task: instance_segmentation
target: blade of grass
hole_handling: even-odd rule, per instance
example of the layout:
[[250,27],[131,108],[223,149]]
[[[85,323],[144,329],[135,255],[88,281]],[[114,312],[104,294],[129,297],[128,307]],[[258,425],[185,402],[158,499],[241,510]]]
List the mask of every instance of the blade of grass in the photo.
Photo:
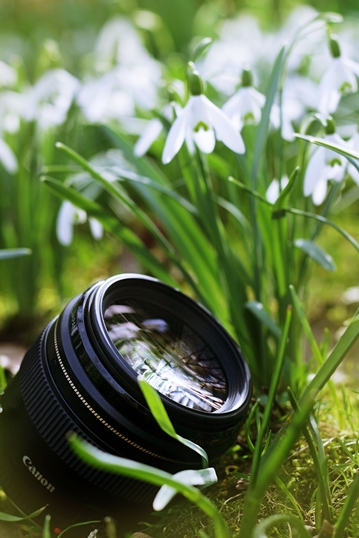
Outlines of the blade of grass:
[[93,520],[91,521],[81,522],[73,524],[68,527],[61,532],[60,533],[58,536],[58,538],[60,538],[66,534],[69,531],[74,528],[80,527],[93,524],[100,523],[101,523],[101,520]]
[[289,514],[275,514],[277,515],[270,516],[262,521],[254,528],[253,533],[253,538],[267,538],[267,530],[271,527],[278,524],[287,523],[296,530],[301,538],[311,538],[311,534],[309,532],[305,527],[302,521],[298,519],[294,516]]
[[287,313],[282,335],[279,346],[277,359],[275,363],[275,368],[273,373],[267,401],[261,425],[259,430],[252,462],[251,478],[247,495],[250,497],[251,493],[255,489],[260,466],[260,462],[262,455],[264,439],[267,433],[271,414],[280,378],[285,355],[285,351],[292,315],[292,310],[291,306],[288,306]]
[[[319,489],[321,493],[323,517],[330,523],[332,519],[332,508],[331,495],[329,485],[329,479],[327,465],[327,460],[322,439],[313,415],[310,415],[308,422],[308,427],[303,427],[303,433],[307,442],[310,451],[317,477]],[[294,410],[298,410],[298,404],[293,393],[289,387],[288,392]]]
[[340,513],[337,521],[334,527],[335,529],[334,533],[333,538],[342,538],[345,534],[345,530],[348,525],[350,516],[352,511],[356,507],[356,502],[359,496],[359,474],[357,474],[349,489],[346,499]]
[[173,438],[194,451],[201,456],[202,464],[203,470],[209,466],[208,456],[205,450],[195,443],[177,434],[168,415],[163,403],[158,393],[143,377],[139,376],[137,379],[142,392],[153,416],[163,431]]

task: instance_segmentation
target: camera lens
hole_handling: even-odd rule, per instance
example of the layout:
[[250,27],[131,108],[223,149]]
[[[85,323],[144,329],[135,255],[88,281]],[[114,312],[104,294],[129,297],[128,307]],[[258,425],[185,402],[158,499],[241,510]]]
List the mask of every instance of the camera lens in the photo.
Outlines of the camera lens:
[[121,516],[133,505],[150,503],[156,490],[147,484],[92,468],[76,457],[68,446],[67,435],[71,430],[104,451],[152,465],[172,473],[185,469],[201,467],[198,455],[164,433],[159,427],[149,411],[136,379],[140,374],[159,392],[176,431],[206,449],[212,464],[233,444],[245,417],[251,393],[249,371],[237,345],[207,310],[179,291],[150,277],[126,273],[100,282],[69,302],[59,317],[50,322],[25,356],[19,372],[7,387],[1,402],[3,410],[0,416],[0,482],[7,495],[25,512],[29,513],[44,505],[60,525],[80,518],[93,518],[94,514]]

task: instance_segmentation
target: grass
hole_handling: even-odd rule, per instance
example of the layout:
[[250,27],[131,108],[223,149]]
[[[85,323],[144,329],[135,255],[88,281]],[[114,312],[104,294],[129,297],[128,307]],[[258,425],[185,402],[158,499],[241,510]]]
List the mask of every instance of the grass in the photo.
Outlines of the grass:
[[[356,394],[347,387],[342,393],[339,401],[341,408],[331,401],[330,391],[326,391],[316,409],[321,434],[326,455],[333,510],[333,521],[336,521],[347,497],[348,486],[356,475],[359,462],[358,455],[359,402]],[[321,523],[317,508],[318,484],[316,473],[308,445],[303,437],[296,445],[282,466],[277,483],[269,487],[262,502],[259,514],[259,520],[283,513],[299,517],[314,531]],[[245,431],[243,436],[239,438],[240,442],[222,458],[217,469],[219,482],[208,490],[208,496],[215,504],[227,522],[233,535],[239,531],[241,515],[249,482],[242,476],[249,474],[252,458],[250,449],[245,439]],[[183,538],[198,535],[201,530],[211,535],[212,529],[211,522],[196,508],[180,499],[176,504],[169,507],[161,514],[153,516],[149,524],[141,527],[143,531],[154,538]],[[271,530],[268,537],[290,537],[287,524],[283,524]],[[351,538],[359,535],[356,526],[359,510],[354,510],[349,527],[347,536]],[[344,431],[340,427],[342,414],[346,415],[348,429]],[[276,429],[276,422],[271,424]]]

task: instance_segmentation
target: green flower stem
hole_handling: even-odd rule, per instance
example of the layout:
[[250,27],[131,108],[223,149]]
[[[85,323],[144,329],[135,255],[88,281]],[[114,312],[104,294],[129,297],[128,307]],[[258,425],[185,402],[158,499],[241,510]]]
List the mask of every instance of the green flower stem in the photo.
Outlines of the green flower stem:
[[325,224],[333,228],[346,238],[359,253],[359,244],[353,237],[340,227],[333,222],[323,216],[314,214],[309,212],[287,207],[282,210],[286,212],[316,220]]

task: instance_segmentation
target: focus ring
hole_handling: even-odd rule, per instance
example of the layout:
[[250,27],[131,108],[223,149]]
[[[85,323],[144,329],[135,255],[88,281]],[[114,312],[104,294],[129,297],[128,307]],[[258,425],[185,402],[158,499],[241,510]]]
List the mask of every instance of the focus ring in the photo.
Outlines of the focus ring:
[[28,351],[25,356],[20,371],[20,387],[25,407],[33,423],[41,437],[44,441],[64,463],[79,474],[93,485],[113,495],[126,498],[140,502],[146,502],[152,498],[154,490],[153,486],[149,486],[134,480],[102,472],[90,467],[81,461],[71,450],[67,441],[67,434],[72,431],[76,433],[91,444],[95,444],[74,422],[60,405],[49,384],[41,359],[41,349],[44,337],[44,332]]

